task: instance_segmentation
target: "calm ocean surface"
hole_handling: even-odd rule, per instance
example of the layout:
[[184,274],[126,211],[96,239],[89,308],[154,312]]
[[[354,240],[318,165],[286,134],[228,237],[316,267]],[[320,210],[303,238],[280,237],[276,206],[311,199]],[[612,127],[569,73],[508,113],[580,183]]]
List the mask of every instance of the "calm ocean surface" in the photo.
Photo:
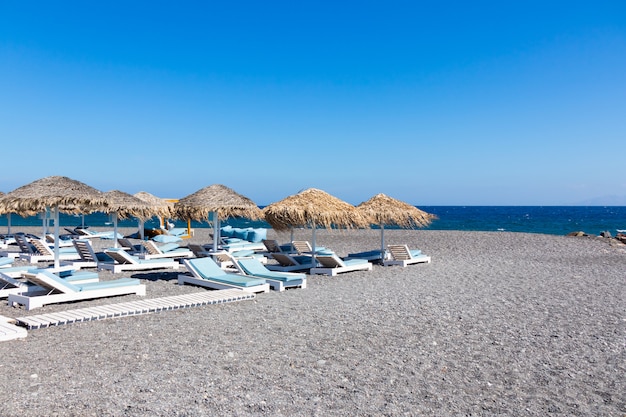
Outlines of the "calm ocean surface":
[[[436,230],[490,231],[500,231],[523,232],[562,235],[575,231],[581,231],[596,235],[603,231],[609,231],[614,237],[617,229],[626,229],[626,206],[590,206],[586,207],[574,206],[420,206],[419,208],[440,217],[427,229]],[[42,220],[37,216],[24,218],[17,215],[11,215],[12,232],[19,231],[19,226],[42,226]],[[85,226],[101,227],[110,225],[108,216],[100,212],[85,216],[84,221]],[[270,227],[264,222],[254,222],[243,219],[231,219],[223,223],[239,227]],[[83,221],[81,216],[61,215],[60,227],[73,227],[81,225]],[[136,227],[138,223],[134,220],[120,220],[117,224],[121,227]],[[146,222],[146,227],[158,227],[159,223],[156,218]],[[210,227],[206,222],[192,222],[193,228]],[[0,227],[7,227],[7,216],[0,216]],[[186,223],[182,221],[175,221],[177,227],[185,227]]]

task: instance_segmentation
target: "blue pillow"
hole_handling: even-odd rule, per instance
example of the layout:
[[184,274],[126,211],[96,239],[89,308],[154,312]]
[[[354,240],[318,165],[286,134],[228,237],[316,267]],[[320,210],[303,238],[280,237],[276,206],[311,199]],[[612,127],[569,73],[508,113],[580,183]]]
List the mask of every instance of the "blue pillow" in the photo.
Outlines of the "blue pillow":
[[234,228],[232,226],[228,225],[227,226],[221,227],[220,230],[220,236],[225,237],[232,237],[234,232]]
[[177,242],[181,242],[182,240],[180,237],[167,235],[158,235],[152,238],[152,240],[156,242],[163,243]]
[[179,246],[179,244],[174,242],[169,242],[171,243],[167,243],[159,247],[159,249],[163,252],[167,252],[178,248]]
[[234,228],[233,231],[233,237],[245,240],[249,240],[247,239],[249,231],[248,229]]
[[254,243],[258,243],[263,241],[263,240],[267,238],[267,229],[263,228],[255,228],[257,229],[252,229],[248,234],[247,240]]

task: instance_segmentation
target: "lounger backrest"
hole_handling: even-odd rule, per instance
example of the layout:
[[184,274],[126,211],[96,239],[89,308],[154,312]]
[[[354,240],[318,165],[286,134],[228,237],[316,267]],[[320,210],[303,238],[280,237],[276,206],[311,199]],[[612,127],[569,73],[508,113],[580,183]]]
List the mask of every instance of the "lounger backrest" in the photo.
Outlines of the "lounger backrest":
[[103,251],[115,261],[120,264],[137,264],[138,262],[134,257],[130,255],[120,248],[108,248]]
[[17,233],[14,237],[22,253],[33,254],[34,250],[32,244],[27,240],[26,236],[22,233]]
[[243,258],[238,260],[238,263],[241,268],[246,274],[251,275],[266,274],[270,272],[263,264],[256,259],[252,258]]
[[299,254],[307,253],[311,253],[312,252],[312,248],[309,242],[307,241],[294,241],[293,240],[292,245]]
[[141,241],[141,243],[148,253],[148,254],[153,255],[158,255],[162,254],[162,252],[153,241]]
[[37,251],[38,252],[42,255],[54,255],[54,252],[49,248],[45,242],[45,241],[38,239],[33,239],[31,242]]
[[134,249],[134,245],[126,238],[118,238],[117,241],[121,248]]
[[75,248],[82,260],[86,262],[98,262],[97,256],[94,251],[90,241],[82,239],[77,239],[73,241],[73,243]]
[[28,286],[23,282],[15,279],[10,276],[0,272],[0,289],[3,289],[9,286],[15,287],[18,288],[23,288]]
[[337,268],[344,267],[345,263],[337,256],[333,254],[334,255],[317,255],[316,257],[317,261],[325,267],[328,268]]
[[35,274],[26,273],[24,276],[28,281],[41,287],[52,291],[66,293],[80,292],[80,288],[76,286],[48,271],[44,270],[40,270]]
[[412,258],[411,254],[407,245],[388,245],[388,249],[391,255],[394,260],[409,260]]
[[278,252],[282,252],[282,251],[279,244],[278,244],[277,240],[273,240],[263,239],[262,241],[268,252],[273,253]]
[[272,253],[272,258],[279,262],[282,266],[292,266],[299,265],[292,257],[286,254],[278,253]]
[[185,259],[184,262],[188,269],[190,269],[194,274],[206,279],[210,279],[212,277],[221,276],[226,273],[214,262],[212,258],[208,257],[204,257],[202,258],[195,258]]
[[197,244],[190,244],[192,243],[188,244],[188,248],[193,252],[196,257],[203,257],[207,255],[206,252],[207,252],[205,248],[201,245]]

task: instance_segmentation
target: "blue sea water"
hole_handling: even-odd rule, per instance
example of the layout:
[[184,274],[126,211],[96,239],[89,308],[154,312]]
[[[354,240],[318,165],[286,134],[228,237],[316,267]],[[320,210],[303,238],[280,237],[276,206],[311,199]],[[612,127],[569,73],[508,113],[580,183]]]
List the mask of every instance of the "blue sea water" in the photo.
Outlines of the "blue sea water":
[[[582,231],[589,234],[596,235],[608,230],[614,236],[617,229],[626,229],[626,206],[455,206],[420,206],[419,208],[438,217],[427,229],[436,230],[485,231],[507,231],[564,235],[574,231]],[[17,215],[11,215],[12,232],[19,230],[19,226],[41,226],[43,221],[37,216],[24,218]],[[85,226],[103,227],[111,225],[109,217],[102,213],[94,213],[84,217]],[[230,219],[222,223],[240,227],[270,227],[265,222],[242,219]],[[59,223],[61,227],[72,228],[83,224],[83,217],[62,214]],[[118,221],[119,227],[137,227],[137,220],[132,219]],[[159,220],[155,218],[145,223],[146,228],[159,227]],[[192,222],[191,227],[196,228],[209,227],[208,222]],[[7,226],[7,216],[0,216],[0,227]],[[176,227],[186,227],[186,221],[175,220]]]

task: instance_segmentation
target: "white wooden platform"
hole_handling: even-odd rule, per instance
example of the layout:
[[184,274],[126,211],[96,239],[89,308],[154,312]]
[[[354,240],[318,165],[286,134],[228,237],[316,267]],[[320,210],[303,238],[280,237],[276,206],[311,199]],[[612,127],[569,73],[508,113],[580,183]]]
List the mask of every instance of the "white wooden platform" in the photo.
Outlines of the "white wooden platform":
[[20,317],[15,319],[18,324],[24,326],[29,330],[72,323],[98,320],[110,318],[145,314],[178,309],[246,300],[251,300],[255,298],[255,294],[242,291],[238,289],[229,289],[225,290],[207,291],[189,294],[152,299],[147,299],[130,302],[70,310],[60,312]]
[[0,341],[4,341],[11,340],[19,338],[23,338],[27,336],[27,333],[25,328],[15,325],[15,320],[4,316],[0,316]]

